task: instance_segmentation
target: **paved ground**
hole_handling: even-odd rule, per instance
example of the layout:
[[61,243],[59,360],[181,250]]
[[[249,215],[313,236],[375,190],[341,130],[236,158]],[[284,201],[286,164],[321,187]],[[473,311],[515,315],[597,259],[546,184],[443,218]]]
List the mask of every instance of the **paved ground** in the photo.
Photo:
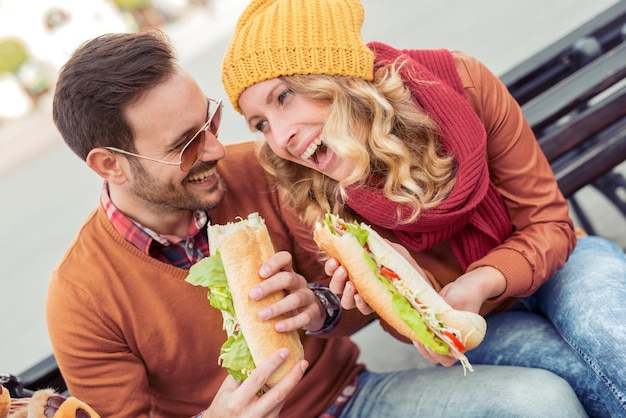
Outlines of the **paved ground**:
[[[0,127],[0,193],[1,199],[0,235],[4,242],[0,257],[0,295],[2,302],[0,321],[0,371],[18,373],[50,352],[43,311],[47,278],[86,215],[96,205],[100,182],[63,144],[51,121],[49,102],[44,102],[38,111],[19,121]],[[421,2],[365,0],[366,20],[363,33],[366,40],[380,40],[399,47],[445,48],[460,49],[479,57],[496,73],[500,74],[612,4],[614,0],[556,0],[549,2],[541,0],[504,0],[496,2],[490,0]],[[213,97],[226,97],[219,82],[219,65],[233,19],[245,2],[241,0],[222,0],[213,12],[200,11],[166,28],[177,48],[184,66],[195,75],[204,90]],[[391,370],[423,363],[411,346],[400,344],[381,333],[375,323],[353,337],[363,349],[362,359],[374,370]],[[626,247],[626,221],[592,190],[581,191],[585,207],[595,212],[594,222],[599,233]],[[228,143],[252,138],[239,115],[225,110],[220,137]]]

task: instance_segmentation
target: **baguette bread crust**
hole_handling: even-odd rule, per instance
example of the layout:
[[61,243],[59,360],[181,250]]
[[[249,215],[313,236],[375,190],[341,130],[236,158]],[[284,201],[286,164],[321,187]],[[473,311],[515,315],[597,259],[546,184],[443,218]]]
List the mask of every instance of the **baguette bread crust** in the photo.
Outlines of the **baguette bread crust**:
[[[318,246],[329,256],[335,258],[346,268],[350,280],[359,294],[379,316],[401,334],[413,341],[420,341],[415,332],[392,310],[392,294],[378,278],[366,260],[367,254],[356,238],[351,234],[347,233],[341,236],[334,235],[325,225],[318,223],[314,230],[314,239]],[[486,323],[483,317],[473,312],[454,310],[411,265],[408,261],[393,249],[382,237],[367,225],[360,224],[369,231],[368,245],[381,263],[399,275],[405,284],[415,292],[420,302],[432,309],[438,319],[447,327],[459,330],[462,336],[461,340],[468,351],[482,343],[486,330]]]
[[259,310],[280,300],[285,296],[282,292],[276,292],[259,301],[250,299],[248,295],[251,288],[263,280],[258,273],[261,266],[275,252],[266,227],[263,222],[251,226],[246,220],[225,225],[209,225],[210,248],[219,250],[233,300],[233,305],[240,328],[246,340],[255,364],[261,363],[282,347],[286,347],[291,351],[289,357],[266,382],[267,386],[272,387],[285,376],[298,361],[304,358],[303,346],[297,331],[286,332],[277,332],[274,327],[276,322],[288,316],[286,315],[264,321],[258,318],[257,314]]

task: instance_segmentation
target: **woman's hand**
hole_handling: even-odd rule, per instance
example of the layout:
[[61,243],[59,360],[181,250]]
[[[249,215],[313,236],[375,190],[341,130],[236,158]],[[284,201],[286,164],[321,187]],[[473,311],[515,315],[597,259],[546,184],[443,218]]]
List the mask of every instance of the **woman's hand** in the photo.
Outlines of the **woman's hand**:
[[341,266],[337,260],[332,257],[325,262],[325,273],[332,277],[328,288],[336,294],[341,296],[341,304],[342,308],[347,310],[357,308],[363,315],[371,315],[374,311],[358,294],[354,286],[350,281],[345,267]]
[[[498,296],[505,290],[506,284],[505,278],[497,269],[487,266],[483,266],[462,275],[454,281],[445,286],[441,291],[440,294],[445,301],[456,310],[468,311],[478,313],[482,305],[487,299]],[[457,360],[453,357],[441,355],[434,352],[419,342],[413,342],[418,352],[429,361],[435,364],[440,364],[447,367],[455,364]]]
[[456,358],[450,356],[438,354],[432,351],[432,350],[421,343],[413,340],[413,344],[417,350],[423,357],[429,361],[434,364],[439,364],[445,367],[449,367],[453,365],[457,362]]
[[493,267],[485,266],[477,268],[458,277],[455,281],[448,284],[441,290],[440,294],[449,305],[456,309],[478,313],[483,303],[488,299],[496,297],[502,294],[506,288],[506,281],[502,273]]

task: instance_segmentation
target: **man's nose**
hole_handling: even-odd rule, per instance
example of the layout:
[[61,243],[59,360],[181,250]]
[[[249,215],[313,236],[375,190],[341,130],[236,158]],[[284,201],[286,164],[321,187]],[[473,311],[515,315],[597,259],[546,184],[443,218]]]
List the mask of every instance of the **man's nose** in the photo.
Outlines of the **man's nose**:
[[200,158],[204,161],[209,161],[221,159],[225,156],[225,149],[223,144],[219,140],[215,134],[208,129],[205,133],[206,136],[203,149],[202,150]]

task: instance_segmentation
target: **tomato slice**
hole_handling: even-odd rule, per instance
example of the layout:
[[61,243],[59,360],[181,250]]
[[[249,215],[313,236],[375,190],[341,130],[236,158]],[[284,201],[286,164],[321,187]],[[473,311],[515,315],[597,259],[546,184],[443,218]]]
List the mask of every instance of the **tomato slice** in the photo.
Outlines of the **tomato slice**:
[[381,266],[379,270],[381,274],[389,278],[398,279],[399,279],[399,276],[392,270],[384,266]]
[[459,351],[464,352],[466,351],[464,344],[451,332],[447,330],[441,330],[442,334],[446,336],[455,346]]

